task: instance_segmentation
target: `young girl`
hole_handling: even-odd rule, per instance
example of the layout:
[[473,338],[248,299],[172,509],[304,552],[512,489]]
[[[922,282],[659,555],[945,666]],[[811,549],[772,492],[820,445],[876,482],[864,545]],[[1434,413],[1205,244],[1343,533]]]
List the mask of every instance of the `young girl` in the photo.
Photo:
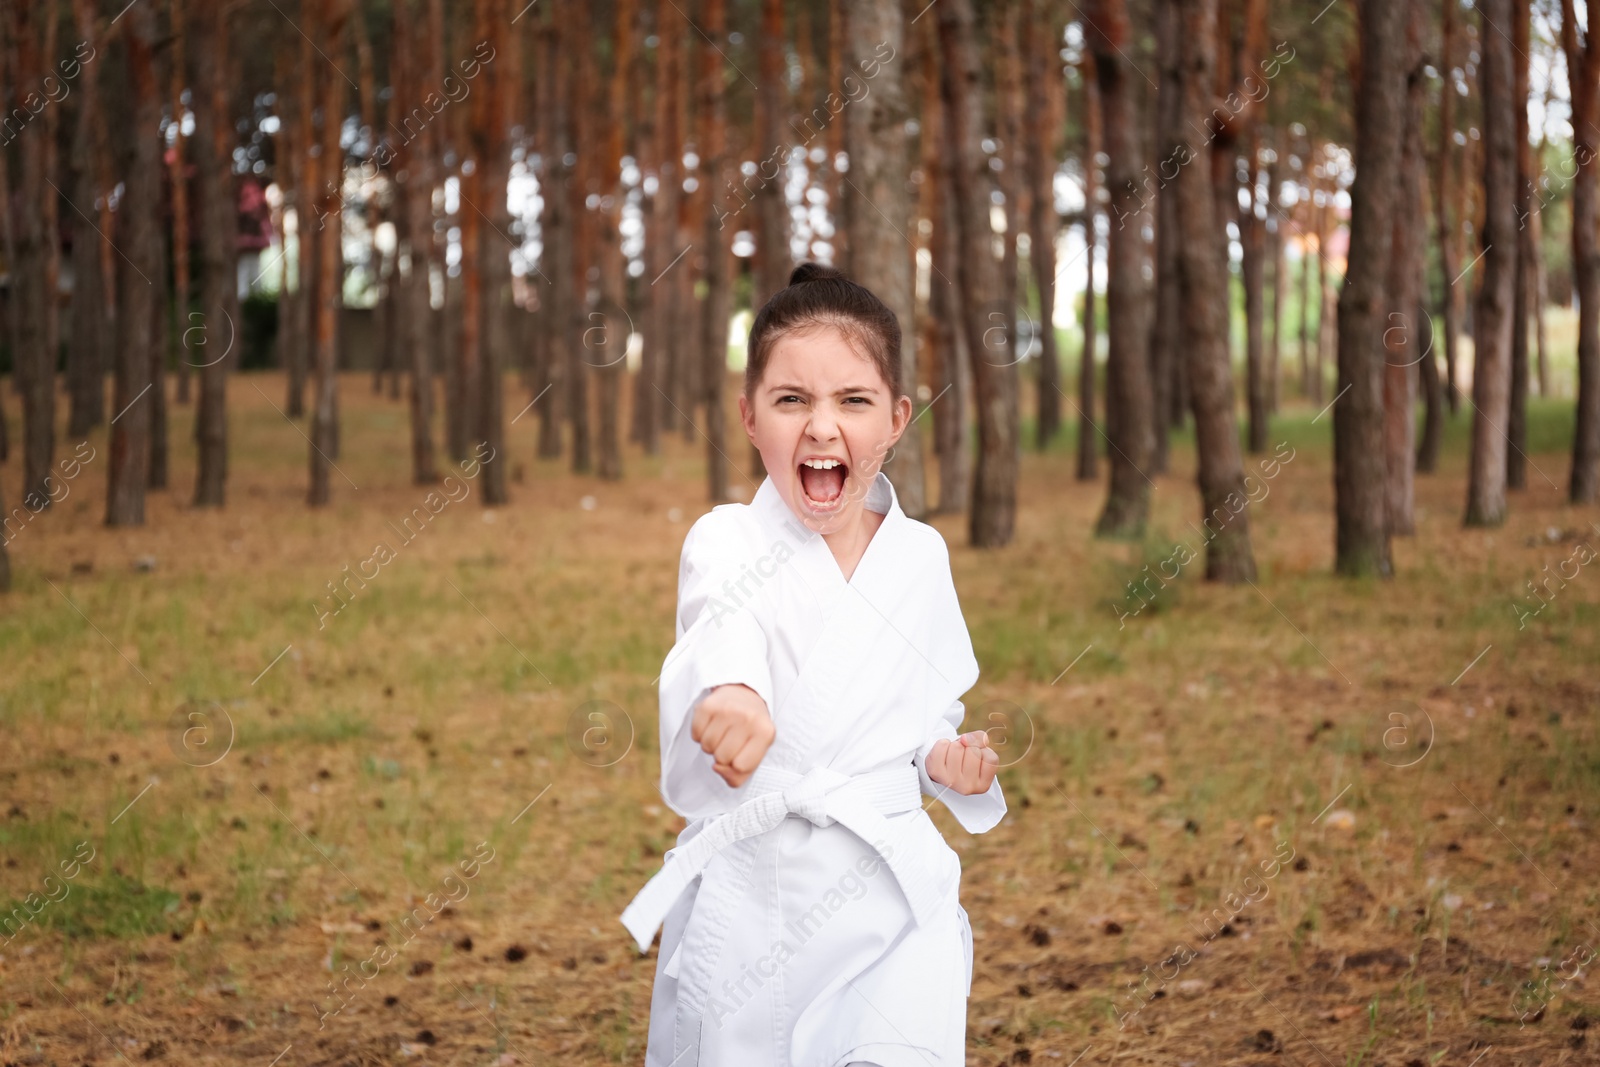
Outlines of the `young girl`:
[[901,334],[895,315],[876,296],[831,268],[805,262],[758,314],[752,327],[740,416],[769,473],[750,504],[719,505],[692,525],[681,552],[676,638],[660,679],[662,794],[688,822],[660,870],[621,916],[643,953],[662,927],[648,1038],[646,1067],[844,1067],[851,1064],[908,1067],[963,1064],[973,954],[970,927],[958,898],[960,863],[922,807],[923,794],[940,798],[969,833],[985,832],[1007,811],[985,732],[957,735],[964,695],[979,675],[939,532],[904,515],[881,465],[912,419],[910,399],[899,394]]

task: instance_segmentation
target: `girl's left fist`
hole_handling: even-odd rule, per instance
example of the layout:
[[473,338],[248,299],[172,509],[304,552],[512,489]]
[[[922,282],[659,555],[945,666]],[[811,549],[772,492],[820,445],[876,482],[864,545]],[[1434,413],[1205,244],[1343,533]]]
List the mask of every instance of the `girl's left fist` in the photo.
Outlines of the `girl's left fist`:
[[963,795],[974,795],[986,792],[995,778],[999,761],[998,753],[989,747],[987,734],[982,730],[959,736],[955,741],[941,740],[935,744],[925,762],[925,769],[932,781]]

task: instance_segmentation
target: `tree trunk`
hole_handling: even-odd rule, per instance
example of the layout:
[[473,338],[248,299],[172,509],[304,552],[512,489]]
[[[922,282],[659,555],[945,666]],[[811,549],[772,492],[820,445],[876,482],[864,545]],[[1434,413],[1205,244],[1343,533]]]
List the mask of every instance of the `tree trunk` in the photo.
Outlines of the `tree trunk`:
[[[55,209],[59,196],[52,175],[54,123],[58,108],[46,107],[42,119],[21,129],[20,174],[16,211],[16,269],[11,271],[10,310],[16,317],[15,382],[22,396],[23,450],[22,502],[31,509],[50,507],[55,430],[54,423],[56,300],[58,290]],[[8,13],[15,87],[39,86],[54,62],[56,6],[21,4]]]
[[958,244],[953,236],[956,214],[943,96],[937,20],[931,18],[924,24],[923,105],[921,119],[922,161],[928,192],[930,231],[928,243],[930,269],[926,333],[929,339],[930,383],[936,394],[928,410],[933,422],[934,447],[939,469],[939,514],[960,513],[968,508],[972,470],[971,454],[967,446],[967,416],[971,374],[956,323],[962,321],[961,295],[956,282],[959,272]]
[[[1326,352],[1333,344],[1332,331],[1333,322],[1329,314],[1330,286],[1326,244],[1331,235],[1329,223],[1330,205],[1326,200],[1316,211],[1317,225],[1317,299],[1318,303],[1317,324],[1317,342],[1315,348],[1315,359],[1311,370],[1308,394],[1316,406],[1321,407],[1324,400]],[[1330,200],[1332,194],[1325,190]]]
[[[1019,204],[1024,186],[1021,163],[1021,85],[1020,57],[1017,45],[1017,0],[1008,0],[989,6],[987,36],[993,64],[993,112],[998,141],[993,157],[1001,164],[995,178],[1000,193],[1003,231],[1000,235],[1002,303],[987,317],[992,324],[1001,324],[1012,341],[1014,359],[1021,360],[1025,354],[1024,341],[1018,329],[1018,259],[1017,238],[1020,222]],[[852,32],[852,39],[859,39],[860,33]]]
[[[849,66],[863,75],[873,71],[872,89],[847,115],[846,143],[854,192],[869,208],[852,213],[848,238],[855,273],[897,315],[901,336],[901,376],[893,391],[916,399],[918,378],[914,326],[914,250],[907,246],[906,234],[911,233],[912,195],[907,183],[910,164],[905,128],[910,112],[902,73],[906,48],[903,7],[897,0],[874,0],[856,5],[851,14],[853,28],[847,54]],[[900,505],[907,515],[920,519],[928,512],[920,428],[912,423],[896,445],[883,468],[894,484]],[[783,231],[783,262],[787,264],[787,229]]]
[[[833,264],[848,275],[853,274],[849,239],[850,219],[854,199],[838,166],[839,157],[846,152],[845,133],[848,120],[829,123],[825,131],[826,160],[823,166],[823,180],[833,224],[833,233],[830,240],[833,250]],[[850,24],[851,4],[843,0],[828,0],[827,80],[826,85],[837,90],[844,88],[844,79],[849,73],[845,66],[846,37],[855,36]]]
[[[70,213],[74,282],[72,306],[72,341],[68,353],[68,374],[71,399],[68,432],[73,437],[82,437],[106,419],[104,376],[114,340],[114,319],[110,311],[115,285],[108,286],[102,260],[105,242],[85,214]],[[105,124],[98,86],[99,65],[91,62],[81,65],[77,88],[79,107],[71,155],[73,200],[89,212],[103,193],[102,171],[110,165]],[[74,0],[73,10],[80,40],[92,56],[105,43],[98,40],[97,19],[92,0]],[[4,460],[5,448],[0,443],[0,460]]]
[[[1181,231],[1180,267],[1184,350],[1194,414],[1203,515],[1207,531],[1206,579],[1231,583],[1255,579],[1227,343],[1227,251],[1217,219],[1210,154],[1215,150],[1209,143],[1196,149],[1186,147],[1175,182]],[[1218,30],[1217,0],[1196,0],[1182,8],[1182,91],[1184,119],[1198,131],[1212,114]]]
[[1019,458],[1017,376],[1012,336],[999,337],[997,345],[986,345],[984,311],[999,306],[1005,297],[989,214],[991,185],[990,168],[981,147],[982,103],[979,55],[970,0],[944,0],[939,9],[939,27],[945,65],[943,86],[960,244],[959,281],[968,349],[972,356],[977,411],[978,449],[969,522],[970,543],[975,547],[1003,547],[1014,536]]
[[1183,151],[1181,39],[1181,21],[1176,4],[1157,4],[1154,13],[1159,86],[1156,98],[1155,154],[1158,161],[1156,170],[1154,268],[1155,275],[1150,334],[1152,391],[1154,400],[1153,447],[1149,471],[1154,474],[1167,472],[1169,464],[1169,429],[1183,422],[1177,380],[1182,370],[1181,338],[1180,239],[1176,194],[1171,185],[1178,159]]
[[[181,337],[188,337],[193,290],[190,265],[190,216],[188,179],[185,158],[187,140],[181,119],[184,112],[182,94],[191,77],[185,59],[191,27],[185,23],[183,0],[170,0],[170,23],[172,30],[169,76],[173,139],[169,162],[172,212],[172,250],[174,314]],[[197,355],[186,350],[176,364],[177,380],[176,403],[186,405],[191,401],[190,358],[208,359],[204,353]]]
[[626,91],[635,29],[633,25],[635,6],[633,0],[617,0],[614,11],[614,30],[600,33],[611,38],[614,64],[603,113],[608,117],[599,177],[602,197],[611,200],[601,219],[598,312],[601,318],[590,317],[596,323],[603,323],[602,330],[586,330],[586,337],[603,337],[602,344],[591,344],[589,358],[595,363],[599,389],[598,476],[607,481],[622,478],[621,431],[621,399],[632,323],[626,311],[626,262],[622,248],[622,210],[626,192],[621,181],[621,163],[624,153],[630,154]]
[[[295,206],[298,272],[293,311],[294,320],[293,343],[286,352],[286,415],[293,420],[304,415],[306,379],[315,343],[317,252],[317,234],[322,226],[316,212],[321,201],[324,167],[318,146],[314,119],[317,107],[318,64],[323,62],[310,38],[301,33],[303,44],[299,51],[299,75],[293,93],[297,100],[295,147],[299,154],[296,170]],[[308,23],[318,17],[315,0],[305,0],[301,8]]]
[[194,498],[194,506],[224,506],[228,465],[227,372],[236,359],[233,353],[242,324],[237,295],[237,200],[234,184],[233,159],[234,132],[227,66],[231,54],[226,9],[221,3],[199,5],[192,25],[196,33],[192,103],[196,117],[194,148],[200,206],[201,300],[199,333],[191,332],[187,314],[180,319],[186,339],[203,339],[203,346],[184,344],[186,362],[197,360],[201,381],[195,428],[198,466]]
[[[344,159],[339,136],[345,111],[345,78],[336,70],[324,63],[315,83],[320,85],[322,118],[320,183],[310,193],[316,198],[318,226],[315,233],[316,275],[313,293],[315,317],[312,387],[314,400],[309,467],[308,504],[315,507],[330,503],[330,467],[337,455],[337,327],[343,276],[340,242],[342,226],[342,172]],[[319,34],[334,55],[342,48],[351,0],[321,0]]]
[[1506,440],[1504,432],[1508,419],[1516,253],[1516,110],[1526,103],[1513,97],[1514,72],[1511,42],[1494,27],[1508,25],[1513,19],[1513,0],[1483,0],[1477,5],[1483,22],[1479,36],[1485,206],[1483,276],[1475,311],[1476,329],[1472,401],[1474,406],[1465,525],[1497,526],[1505,519]]
[[[1426,341],[1419,338],[1416,342],[1426,354],[1418,365],[1420,383],[1425,409],[1424,423],[1416,451],[1414,463],[1414,473],[1431,473],[1436,470],[1443,419],[1443,385],[1436,357],[1437,335],[1430,320],[1423,318],[1422,325],[1427,331]],[[1426,307],[1418,307],[1419,318],[1425,315]]]
[[143,525],[149,463],[151,422],[154,409],[150,396],[151,338],[149,326],[156,311],[156,289],[153,279],[158,269],[161,156],[158,135],[162,106],[154,67],[155,19],[153,5],[139,4],[128,10],[124,27],[129,117],[125,133],[127,146],[120,171],[126,184],[119,210],[124,258],[118,302],[118,341],[115,360],[106,521],[107,526]]
[[1424,169],[1422,120],[1425,104],[1425,77],[1422,38],[1424,30],[1423,0],[1409,0],[1404,6],[1404,93],[1397,189],[1393,193],[1391,252],[1388,263],[1389,311],[1383,334],[1387,348],[1383,373],[1383,433],[1386,458],[1385,509],[1389,536],[1409,536],[1415,532],[1414,491],[1416,444],[1415,413],[1419,362],[1430,357],[1426,344],[1431,333],[1420,320],[1426,313],[1424,298],[1426,220],[1423,196]]
[[1289,221],[1279,205],[1282,182],[1282,165],[1285,153],[1283,131],[1280,124],[1272,128],[1270,144],[1274,159],[1267,170],[1266,213],[1270,228],[1267,240],[1267,260],[1271,268],[1272,284],[1272,310],[1268,322],[1269,331],[1266,364],[1267,407],[1271,414],[1279,410],[1281,379],[1283,315],[1287,292],[1285,241],[1284,227]]
[[1444,0],[1441,33],[1442,78],[1438,113],[1439,139],[1436,157],[1434,212],[1442,278],[1442,295],[1439,305],[1443,336],[1442,353],[1430,351],[1419,367],[1427,410],[1416,463],[1418,472],[1431,472],[1435,469],[1444,416],[1444,391],[1437,360],[1442,354],[1452,385],[1459,325],[1459,291],[1455,283],[1459,273],[1451,216],[1454,201],[1453,186],[1455,146],[1454,21],[1456,0]]
[[1098,157],[1101,151],[1103,109],[1094,51],[1086,49],[1082,54],[1080,69],[1084,89],[1083,212],[1085,255],[1085,273],[1083,337],[1079,366],[1078,399],[1077,480],[1097,481],[1098,432],[1094,426],[1097,365],[1096,267],[1099,208]]
[[657,178],[656,192],[648,198],[646,243],[644,249],[644,340],[634,394],[634,433],[647,455],[658,455],[665,408],[662,398],[668,371],[676,365],[677,340],[671,286],[658,284],[669,267],[675,268],[677,199],[681,195],[683,134],[676,122],[678,108],[674,98],[682,59],[684,20],[671,10],[669,0],[662,0],[656,5],[655,30],[658,38],[653,109],[648,113],[641,109],[643,156]]
[[516,13],[505,0],[475,0],[479,42],[489,50],[479,69],[482,109],[475,149],[476,169],[483,174],[487,232],[481,231],[480,264],[480,341],[478,393],[472,400],[476,404],[474,450],[481,462],[480,485],[484,507],[503,506],[509,502],[505,434],[504,387],[510,325],[507,315],[512,311],[510,249],[506,240],[512,225],[507,199],[511,164],[511,93],[522,72],[518,33],[510,24]]
[[149,465],[147,473],[147,489],[167,489],[169,482],[169,426],[166,384],[166,365],[172,338],[171,314],[173,309],[168,281],[170,275],[167,242],[158,237],[155,248],[156,272],[151,275],[154,284],[152,316],[148,325],[152,341],[150,380],[152,386],[148,398],[152,406]]
[[[1531,257],[1528,300],[1534,322],[1536,359],[1536,376],[1540,397],[1550,397],[1549,367],[1545,310],[1548,303],[1548,289],[1547,272],[1543,252],[1542,208],[1532,212],[1529,222]],[[1543,183],[1542,164],[1545,153],[1546,141],[1542,136],[1540,146],[1534,155],[1533,180]]]
[[1365,0],[1361,9],[1361,71],[1356,104],[1356,175],[1351,192],[1351,230],[1349,263],[1338,303],[1338,380],[1334,408],[1336,571],[1346,576],[1392,576],[1385,495],[1387,469],[1384,434],[1385,349],[1393,363],[1405,360],[1404,331],[1388,331],[1390,306],[1385,290],[1390,271],[1405,132],[1405,43],[1406,5]]
[[[730,500],[722,397],[726,373],[730,301],[731,233],[725,232],[719,212],[708,209],[704,214],[705,296],[701,326],[703,368],[701,381],[708,495],[713,505]],[[704,0],[704,38],[700,47],[699,142],[704,183],[703,203],[711,203],[716,190],[722,188],[727,164],[724,73],[727,64],[715,43],[726,37],[726,0]]]
[[1531,262],[1533,258],[1532,231],[1526,224],[1531,207],[1533,168],[1527,118],[1530,11],[1529,0],[1512,0],[1513,73],[1512,98],[1517,102],[1515,136],[1515,209],[1518,226],[1515,245],[1509,407],[1507,423],[1506,483],[1508,489],[1526,488],[1527,400],[1529,384],[1528,290],[1532,277]]
[[1237,213],[1242,253],[1241,271],[1246,317],[1247,439],[1249,452],[1257,454],[1266,452],[1270,417],[1270,403],[1265,343],[1265,275],[1266,245],[1265,220],[1257,216],[1260,182],[1262,173],[1257,129],[1252,123],[1246,137],[1244,180],[1248,182],[1244,204]]
[[[435,404],[435,356],[432,338],[438,330],[438,315],[432,307],[431,272],[435,241],[432,199],[437,176],[438,131],[425,115],[413,129],[412,111],[392,132],[407,138],[401,156],[406,177],[402,187],[405,219],[405,239],[409,250],[404,315],[405,358],[410,378],[411,453],[414,485],[430,485],[439,481],[432,427]],[[396,38],[404,43],[400,56],[406,93],[400,99],[411,100],[442,63],[442,0],[431,0],[424,19],[412,25],[409,4],[396,5]]]
[[[781,121],[788,107],[786,84],[784,5],[782,0],[761,0],[762,23],[758,42],[760,71],[756,101],[756,154],[773,153],[758,161],[757,186],[753,197],[756,207],[756,251],[753,263],[755,284],[751,306],[758,311],[777,291],[785,287],[793,262],[789,244],[789,210],[784,194],[788,150]],[[901,86],[888,86],[882,76],[896,75],[900,64],[893,59],[873,83],[873,92],[860,103],[868,103],[881,92],[892,91],[900,102],[891,109],[873,110],[865,121],[876,134],[887,120],[903,121],[906,116]],[[853,172],[857,170],[856,150],[859,134],[869,132],[847,114],[846,141]],[[864,58],[876,60],[871,53],[859,54],[873,31],[862,29],[852,40],[850,63]],[[892,21],[897,40],[891,43],[896,60],[903,48],[901,23],[898,8]],[[861,14],[867,25],[874,25],[882,14],[870,8]],[[890,131],[900,141],[903,155],[904,130]],[[903,179],[906,166],[900,161],[900,174]],[[903,331],[909,324],[908,317],[902,321]],[[852,176],[859,186],[862,179]]]
[[[482,438],[479,421],[482,384],[483,270],[484,259],[483,206],[487,202],[486,189],[488,111],[492,89],[486,84],[478,84],[460,112],[455,113],[461,135],[457,140],[463,149],[463,164],[469,156],[472,166],[461,165],[458,180],[461,204],[459,212],[460,275],[461,304],[456,329],[454,417],[448,420],[448,447],[450,459],[458,464],[467,461],[471,450]],[[473,34],[481,41],[486,30],[485,0],[473,0],[477,14]]]
[[[1310,328],[1312,309],[1310,297],[1311,249],[1309,240],[1302,240],[1299,270],[1300,336],[1300,389],[1302,397],[1309,398],[1311,394],[1312,365]],[[1303,165],[1303,175],[1309,197],[1302,212],[1315,231],[1318,212],[1313,204],[1316,187],[1315,163],[1316,141],[1308,138],[1307,151]],[[1318,258],[1321,258],[1321,233],[1314,231]]]
[[1577,416],[1568,498],[1575,504],[1594,503],[1600,496],[1600,234],[1596,200],[1600,195],[1600,171],[1597,167],[1597,153],[1600,149],[1600,49],[1595,39],[1600,0],[1587,0],[1587,24],[1580,47],[1572,0],[1562,0],[1562,40],[1567,59],[1577,169],[1572,188],[1572,215],[1573,267],[1579,305],[1577,368],[1578,383]]
[[1122,0],[1091,0],[1086,39],[1094,54],[1094,66],[1099,86],[1107,163],[1106,186],[1110,195],[1107,296],[1108,328],[1107,395],[1110,478],[1106,503],[1096,526],[1096,536],[1132,540],[1142,537],[1149,511],[1151,483],[1145,472],[1153,446],[1153,405],[1143,308],[1143,251],[1144,203],[1135,178],[1139,171],[1132,65],[1123,56],[1130,45],[1128,17]]
[[[1027,131],[1027,182],[1030,192],[1029,202],[1030,268],[1038,293],[1041,348],[1038,359],[1036,447],[1042,453],[1060,430],[1060,368],[1054,317],[1058,220],[1055,208],[1053,182],[1057,166],[1056,133],[1059,125],[1055,100],[1066,91],[1059,78],[1055,16],[1048,1],[1040,13],[1038,0],[1023,0],[1022,19],[1028,35],[1026,69],[1028,86],[1024,124]],[[1034,32],[1042,20],[1049,32]]]
[[546,47],[539,73],[544,80],[543,101],[539,119],[547,134],[541,145],[549,145],[549,151],[541,151],[540,189],[544,205],[540,223],[541,243],[540,269],[547,282],[540,295],[540,328],[545,337],[546,383],[541,388],[538,458],[555,459],[561,455],[561,426],[566,422],[577,423],[568,409],[576,386],[571,381],[577,363],[569,345],[569,319],[573,305],[572,260],[571,167],[565,160],[570,150],[571,64],[561,62],[568,20],[554,18],[552,8],[546,5],[539,34]]
[[510,317],[515,312],[510,271],[510,211],[507,195],[510,185],[514,89],[522,75],[522,50],[516,28],[511,23],[521,5],[510,6],[509,0],[476,0],[481,26],[478,39],[489,51],[478,70],[485,107],[483,154],[477,157],[483,172],[483,195],[489,199],[483,209],[488,225],[482,245],[482,326],[479,335],[483,343],[478,382],[477,447],[483,463],[481,479],[484,507],[499,507],[511,501],[506,478],[506,354],[510,351]]
[[[601,119],[593,100],[596,82],[593,34],[580,24],[563,27],[563,54],[571,57],[566,118],[570,124],[569,147],[576,159],[567,187],[570,224],[570,301],[567,305],[568,397],[567,413],[570,420],[573,442],[571,469],[575,474],[591,474],[594,465],[591,415],[589,398],[591,371],[604,356],[596,357],[589,347],[593,327],[593,289],[589,280],[589,268],[594,262],[595,218],[586,203],[594,173],[594,152],[589,147],[599,134],[596,128]],[[598,332],[603,337],[606,332],[602,326]]]

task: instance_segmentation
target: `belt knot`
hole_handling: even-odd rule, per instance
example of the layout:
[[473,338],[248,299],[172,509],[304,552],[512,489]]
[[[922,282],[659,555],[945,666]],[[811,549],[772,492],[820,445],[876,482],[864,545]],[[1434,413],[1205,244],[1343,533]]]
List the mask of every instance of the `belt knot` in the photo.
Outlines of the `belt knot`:
[[836,820],[826,811],[829,795],[837,789],[851,781],[851,777],[828,767],[816,767],[782,790],[783,803],[790,813],[800,816],[820,827],[832,826]]

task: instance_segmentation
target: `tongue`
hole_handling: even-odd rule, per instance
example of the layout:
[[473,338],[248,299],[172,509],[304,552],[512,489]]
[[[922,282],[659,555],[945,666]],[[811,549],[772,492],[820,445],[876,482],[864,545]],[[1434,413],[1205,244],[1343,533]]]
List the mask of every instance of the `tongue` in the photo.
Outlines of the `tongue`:
[[845,470],[841,465],[825,470],[801,465],[800,474],[803,488],[809,498],[820,503],[830,503],[841,494],[845,483]]

